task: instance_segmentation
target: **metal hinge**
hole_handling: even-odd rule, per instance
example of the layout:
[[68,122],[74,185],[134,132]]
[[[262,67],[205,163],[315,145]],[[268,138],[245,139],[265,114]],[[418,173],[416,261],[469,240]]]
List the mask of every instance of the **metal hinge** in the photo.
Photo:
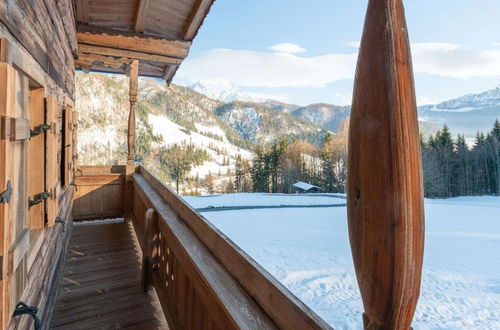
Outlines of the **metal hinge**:
[[38,126],[33,130],[30,130],[30,137],[33,137],[43,133],[47,131],[51,128],[51,125],[47,124],[42,124]]
[[36,330],[41,329],[42,323],[40,319],[36,314],[38,313],[38,308],[33,306],[29,306],[27,305],[23,302],[19,302],[16,306],[12,316],[15,317],[15,316],[27,314],[32,316],[34,320],[34,329]]
[[29,202],[29,208],[31,208],[33,206],[43,202],[45,200],[51,197],[50,193],[49,193],[45,191],[43,192],[38,194],[34,196],[36,198],[33,200],[29,199],[28,204]]
[[0,194],[0,203],[10,203],[10,201],[12,193],[11,184],[10,180],[8,180],[6,186],[6,190]]

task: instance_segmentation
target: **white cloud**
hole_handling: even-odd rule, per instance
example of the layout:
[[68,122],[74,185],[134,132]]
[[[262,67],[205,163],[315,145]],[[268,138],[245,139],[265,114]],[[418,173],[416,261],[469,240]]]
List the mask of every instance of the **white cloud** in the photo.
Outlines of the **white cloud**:
[[359,48],[360,47],[360,43],[359,41],[355,42],[357,41],[353,41],[349,42],[346,42],[345,45],[355,48]]
[[419,106],[433,104],[439,103],[437,102],[432,100],[432,99],[425,96],[418,96],[417,99],[417,105]]
[[307,50],[296,44],[288,43],[281,43],[270,47],[268,47],[272,50],[276,51],[276,52],[292,54],[305,52]]
[[357,54],[331,54],[308,57],[301,57],[293,54],[279,53],[268,53],[242,50],[220,49],[215,49],[204,52],[199,56],[188,58],[178,71],[178,77],[194,82],[207,78],[220,76],[242,87],[322,87],[334,81],[353,78]]
[[466,79],[474,77],[493,77],[500,76],[500,50],[478,50],[468,49],[456,44],[434,43],[417,43],[412,45],[412,51],[414,67],[415,72],[431,74],[446,77],[462,79]]
[[[197,56],[189,57],[179,70],[177,77],[193,82],[208,78],[212,78],[220,76],[242,87],[323,87],[333,82],[346,79],[353,79],[357,60],[357,50],[352,53],[333,53],[317,56],[301,56],[289,53],[294,47],[288,48],[288,52],[271,53],[243,50],[221,49],[215,49],[204,52]],[[500,50],[478,50],[468,49],[460,45],[447,43],[414,43],[412,47],[414,68],[415,72],[453,78],[464,79],[475,77],[500,77]],[[352,47],[357,46],[357,42],[349,42]]]

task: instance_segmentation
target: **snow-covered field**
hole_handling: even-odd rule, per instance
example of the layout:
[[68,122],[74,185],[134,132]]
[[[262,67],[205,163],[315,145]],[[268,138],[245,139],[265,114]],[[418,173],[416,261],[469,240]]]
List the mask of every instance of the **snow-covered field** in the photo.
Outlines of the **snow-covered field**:
[[[329,323],[337,329],[361,329],[362,304],[355,277],[348,239],[346,212],[346,207],[333,208],[287,208],[208,212],[204,215]],[[421,294],[413,325],[414,329],[500,329],[500,197],[467,197],[444,200],[426,200],[426,235],[423,280]],[[234,199],[235,203],[261,205],[265,201],[282,205],[323,203],[334,198],[322,196],[271,196],[264,194],[237,194],[214,197],[193,197],[185,198],[195,207],[205,207],[212,204],[222,205]]]
[[224,207],[253,206],[269,206],[274,205],[278,206],[283,205],[322,205],[345,204],[346,200],[339,195],[333,194],[297,194],[293,195],[279,194],[269,194],[241,193],[236,194],[227,194],[208,196],[197,196],[199,197],[184,196],[183,198],[189,202],[189,204],[195,208]]

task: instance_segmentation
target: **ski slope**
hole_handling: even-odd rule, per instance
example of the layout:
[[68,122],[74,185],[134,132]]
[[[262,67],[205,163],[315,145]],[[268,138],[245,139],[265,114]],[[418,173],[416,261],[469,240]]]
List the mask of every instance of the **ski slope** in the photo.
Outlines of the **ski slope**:
[[[280,281],[336,329],[362,329],[361,321],[362,305],[355,276],[348,239],[346,207],[336,208],[287,208],[208,212],[204,215]],[[413,329],[500,329],[500,197],[468,197],[443,200],[426,200],[426,236],[422,290],[413,325]],[[266,194],[236,194],[212,197],[215,201],[222,201],[218,205],[234,200],[241,204],[261,203],[263,199],[271,203],[292,204],[302,199],[301,203],[323,203],[324,199],[333,198],[321,196],[280,195],[272,197]],[[211,197],[190,197],[185,199],[195,207],[207,206]]]

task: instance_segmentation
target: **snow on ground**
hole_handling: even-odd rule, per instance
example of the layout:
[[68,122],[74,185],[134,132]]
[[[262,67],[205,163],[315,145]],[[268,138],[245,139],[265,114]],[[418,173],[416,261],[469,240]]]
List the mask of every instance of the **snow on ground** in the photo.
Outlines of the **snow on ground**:
[[[208,173],[225,175],[229,169],[234,172],[237,154],[245,159],[252,159],[252,153],[248,150],[237,147],[229,142],[223,130],[217,126],[209,126],[196,124],[196,128],[202,133],[210,133],[221,137],[223,141],[212,138],[196,132],[188,132],[181,126],[173,122],[163,115],[149,115],[148,119],[153,127],[154,134],[162,136],[165,145],[179,144],[184,143],[190,143],[208,152],[213,161],[206,162],[200,166],[194,167],[189,174],[194,177],[197,175],[203,179]],[[229,157],[229,166],[223,166],[224,157]],[[213,149],[216,148],[227,153],[227,155],[218,152]]]
[[235,194],[231,194],[193,197],[191,196],[182,196],[189,204],[195,208],[222,207],[247,206],[295,205],[320,205],[345,204],[347,200],[337,197],[340,195],[330,194],[297,194],[293,195],[279,194],[265,194],[243,193],[239,193]]
[[[301,299],[336,329],[361,329],[362,305],[354,272],[348,238],[346,208],[334,208],[257,209],[251,210],[208,212],[204,215]],[[414,329],[500,329],[500,197],[466,197],[444,200],[426,200],[426,238],[422,290],[413,325]],[[313,198],[295,195],[271,197],[265,194],[249,194],[240,196],[237,203],[261,203],[265,201],[292,204],[302,197],[304,201],[322,203],[324,197]],[[195,207],[205,206],[210,197],[185,198]],[[230,195],[213,197],[215,201],[232,200]]]

